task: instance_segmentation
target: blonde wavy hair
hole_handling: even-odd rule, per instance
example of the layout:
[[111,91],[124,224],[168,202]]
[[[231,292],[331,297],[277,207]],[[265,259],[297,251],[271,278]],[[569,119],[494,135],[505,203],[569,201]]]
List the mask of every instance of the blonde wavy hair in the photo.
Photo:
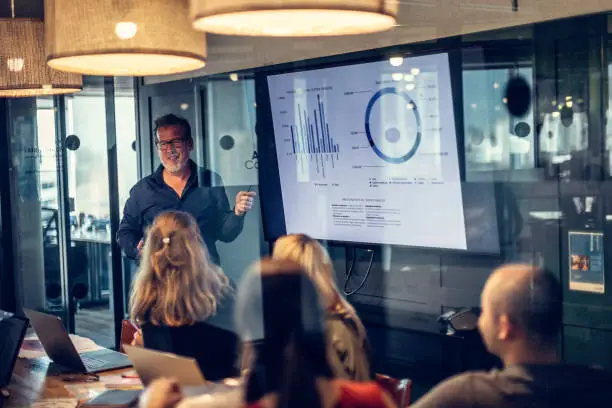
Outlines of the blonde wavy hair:
[[315,285],[323,302],[322,306],[326,309],[328,313],[338,313],[350,315],[358,327],[359,334],[365,336],[365,330],[353,307],[348,303],[340,293],[335,283],[333,267],[331,259],[326,249],[316,240],[304,234],[290,234],[281,237],[275,242],[272,257],[272,259],[279,260],[288,260],[297,263],[307,274]]
[[130,318],[139,323],[151,323],[155,325],[177,326],[190,325],[215,315],[219,301],[231,291],[228,279],[222,271],[210,261],[207,249],[201,237],[198,225],[192,216],[184,212],[170,211],[158,216],[147,233],[140,266],[132,285],[130,300]]

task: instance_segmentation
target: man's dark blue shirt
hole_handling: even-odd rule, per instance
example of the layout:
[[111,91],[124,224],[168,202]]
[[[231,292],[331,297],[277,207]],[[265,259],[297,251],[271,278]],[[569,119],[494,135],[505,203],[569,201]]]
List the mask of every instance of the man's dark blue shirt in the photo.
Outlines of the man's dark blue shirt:
[[155,173],[144,178],[134,185],[124,208],[124,214],[117,232],[117,241],[127,256],[134,258],[138,257],[137,245],[144,236],[145,231],[159,214],[171,210],[183,211],[192,215],[197,221],[201,234],[210,254],[211,259],[214,263],[219,264],[219,256],[215,245],[216,241],[231,242],[242,232],[245,217],[236,215],[230,207],[220,176],[208,170],[199,169],[195,163],[190,160],[191,174],[181,197],[169,186],[163,181],[163,166],[159,166]]

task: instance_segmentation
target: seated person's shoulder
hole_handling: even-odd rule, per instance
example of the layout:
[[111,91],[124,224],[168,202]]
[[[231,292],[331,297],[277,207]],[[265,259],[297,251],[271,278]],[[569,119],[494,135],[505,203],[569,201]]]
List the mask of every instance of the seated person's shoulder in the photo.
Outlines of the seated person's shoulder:
[[359,382],[341,379],[336,379],[335,383],[340,390],[340,402],[339,406],[343,407],[360,408],[394,407],[392,401],[384,389],[380,387],[375,381],[363,382]]
[[353,330],[351,326],[350,328],[347,324],[343,319],[332,316],[327,316],[325,321],[326,331],[330,334],[337,336],[350,336],[355,334],[356,330]]
[[330,318],[329,315],[326,321],[327,351],[329,360],[332,370],[338,378],[345,378],[362,381],[370,379],[372,374],[370,371],[368,353],[366,347],[366,340],[360,336],[356,324],[349,319]]
[[[459,407],[471,407],[478,405],[488,399],[495,392],[497,380],[499,372],[495,370],[488,372],[470,372],[457,375],[449,378],[443,381],[432,389],[427,393],[413,405],[416,408],[448,406]],[[485,407],[488,404],[484,403]]]
[[326,330],[330,336],[340,339],[356,339],[362,341],[364,340],[360,338],[357,322],[349,314],[328,314],[325,321]]

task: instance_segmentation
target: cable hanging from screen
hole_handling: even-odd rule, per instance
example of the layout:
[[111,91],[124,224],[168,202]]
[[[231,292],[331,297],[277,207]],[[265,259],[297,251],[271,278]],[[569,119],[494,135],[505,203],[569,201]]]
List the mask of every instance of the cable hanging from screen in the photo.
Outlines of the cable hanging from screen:
[[353,247],[353,254],[351,263],[347,272],[345,276],[344,291],[345,296],[350,296],[355,294],[362,289],[366,282],[370,274],[374,258],[374,250],[370,249],[365,250],[370,253],[370,258],[366,272],[361,282],[356,289],[349,290],[349,286],[350,278],[354,270],[354,267],[356,263],[357,253],[357,249]]

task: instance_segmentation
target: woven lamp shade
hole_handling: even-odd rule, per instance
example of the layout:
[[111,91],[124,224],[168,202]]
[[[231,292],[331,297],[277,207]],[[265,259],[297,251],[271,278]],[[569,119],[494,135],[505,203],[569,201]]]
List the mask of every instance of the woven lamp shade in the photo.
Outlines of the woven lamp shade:
[[53,70],[46,65],[44,49],[44,25],[42,21],[18,18],[20,19],[0,19],[0,97],[26,97],[70,93],[82,90],[82,77],[78,75],[65,73]]
[[47,59],[49,66],[63,71],[94,75],[140,76],[172,74],[191,71],[202,68],[206,62],[206,41],[205,34],[192,29],[189,17],[187,0],[45,0],[45,12]]
[[314,36],[360,34],[387,30],[395,25],[398,9],[398,0],[230,0],[190,0],[190,13],[193,20],[194,28],[216,34],[266,36]]

